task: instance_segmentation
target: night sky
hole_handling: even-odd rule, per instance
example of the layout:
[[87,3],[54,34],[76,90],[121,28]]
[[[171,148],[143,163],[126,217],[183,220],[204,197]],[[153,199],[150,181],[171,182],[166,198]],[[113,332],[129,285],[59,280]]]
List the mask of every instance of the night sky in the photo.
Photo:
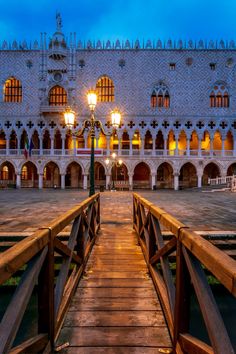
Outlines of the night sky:
[[38,40],[41,32],[46,32],[49,37],[55,32],[55,19],[56,11],[61,13],[63,24],[63,32],[67,35],[71,32],[77,32],[77,39],[86,40],[108,40],[115,41],[116,39],[125,40],[145,40],[149,39],[154,40],[159,39],[166,40],[170,38],[174,40],[203,39],[203,40],[236,39],[236,0],[122,0],[118,1],[110,0],[0,0],[0,44],[4,39],[8,41],[19,40]]

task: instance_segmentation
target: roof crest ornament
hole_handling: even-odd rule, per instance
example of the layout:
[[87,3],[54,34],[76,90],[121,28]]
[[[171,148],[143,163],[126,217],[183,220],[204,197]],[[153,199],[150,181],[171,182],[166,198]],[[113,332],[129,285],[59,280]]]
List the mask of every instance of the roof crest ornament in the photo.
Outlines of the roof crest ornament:
[[62,20],[61,16],[59,12],[56,12],[56,18],[57,32],[61,32],[62,30]]

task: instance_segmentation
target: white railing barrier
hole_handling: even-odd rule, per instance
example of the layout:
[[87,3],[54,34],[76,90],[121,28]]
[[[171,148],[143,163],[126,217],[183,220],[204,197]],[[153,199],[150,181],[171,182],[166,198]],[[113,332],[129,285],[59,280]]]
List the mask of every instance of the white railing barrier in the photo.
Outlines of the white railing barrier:
[[236,176],[234,175],[232,176],[217,177],[212,179],[209,178],[208,180],[208,184],[213,186],[216,185],[220,185],[225,184],[229,185],[231,184],[233,179],[236,178]]

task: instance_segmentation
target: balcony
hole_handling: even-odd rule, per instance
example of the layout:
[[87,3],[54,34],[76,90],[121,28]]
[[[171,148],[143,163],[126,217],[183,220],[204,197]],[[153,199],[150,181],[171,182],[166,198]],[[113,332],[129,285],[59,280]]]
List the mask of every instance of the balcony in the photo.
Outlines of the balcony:
[[64,113],[66,109],[66,105],[56,105],[58,106],[46,104],[42,104],[41,106],[40,104],[40,113],[44,114],[51,113]]
[[[126,149],[118,150],[111,150],[101,149],[95,148],[95,156],[100,157],[108,155],[112,152],[115,152],[118,156],[135,157],[150,157],[181,158],[198,158],[209,157],[220,158],[225,157],[227,158],[236,156],[236,150],[224,150],[226,151],[218,150],[179,150],[177,151],[172,149],[168,150],[160,150],[136,149],[130,150]],[[82,156],[86,157],[90,156],[91,148],[77,148],[75,149],[34,149],[30,152],[32,157],[47,156]],[[15,157],[24,155],[24,149],[8,149],[4,148],[0,150],[0,156],[15,156]]]

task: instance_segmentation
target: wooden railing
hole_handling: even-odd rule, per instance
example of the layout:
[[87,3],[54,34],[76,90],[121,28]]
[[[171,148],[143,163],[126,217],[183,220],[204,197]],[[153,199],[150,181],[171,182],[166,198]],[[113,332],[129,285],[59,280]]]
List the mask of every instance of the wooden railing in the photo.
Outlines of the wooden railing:
[[[205,273],[203,267],[213,274],[226,289],[234,296],[236,296],[236,262],[213,245],[163,210],[154,205],[137,194],[133,194],[133,226],[138,235],[140,244],[143,250],[146,261],[164,310],[173,343],[173,346],[176,353],[221,354],[225,353],[229,354],[234,352],[233,348],[210,287]],[[192,283],[195,292],[208,334],[211,344],[211,346],[189,334],[190,312],[190,287]],[[162,231],[160,231],[164,228],[172,232],[173,236],[168,242],[164,242]],[[170,256],[175,257],[176,269],[175,277],[171,270],[170,263]]]
[[[100,227],[100,199],[99,194],[96,194],[69,211],[59,218],[55,219],[49,226],[39,229],[33,235],[26,238],[1,254],[0,261],[0,286],[7,281],[18,271],[24,269],[18,285],[5,312],[0,325],[0,353],[31,353],[45,351],[50,352],[58,335],[67,309],[71,298],[80,278]],[[38,334],[22,343],[16,347],[12,348],[16,336],[28,304],[34,289],[36,289],[38,297]],[[70,236],[67,244],[63,243],[58,236],[61,231],[72,223]],[[61,255],[60,269],[57,276],[55,270],[55,258]]]

